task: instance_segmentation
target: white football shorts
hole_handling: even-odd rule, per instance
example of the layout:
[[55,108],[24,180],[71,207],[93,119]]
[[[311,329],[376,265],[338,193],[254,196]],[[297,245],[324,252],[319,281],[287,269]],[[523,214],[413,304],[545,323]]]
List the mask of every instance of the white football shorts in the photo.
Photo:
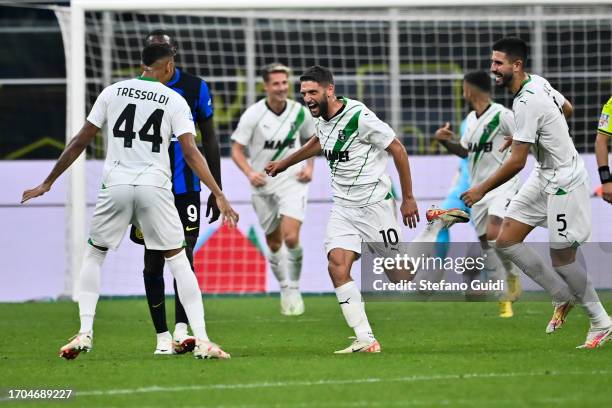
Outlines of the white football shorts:
[[378,243],[386,241],[393,245],[402,241],[400,225],[398,219],[395,200],[390,198],[362,207],[345,207],[333,204],[327,227],[325,242],[325,249],[327,256],[332,249],[341,248],[361,254],[361,242],[374,242]]
[[563,192],[557,195],[549,194],[543,190],[547,182],[533,173],[512,200],[506,212],[506,216],[528,225],[548,228],[550,247],[556,249],[560,249],[582,244],[590,239],[591,231],[591,215],[590,188],[588,180],[570,192]]
[[288,180],[288,182],[283,184],[274,194],[252,194],[252,203],[260,224],[266,235],[270,234],[279,227],[282,215],[298,220],[302,223],[305,217],[305,212],[308,195],[308,184],[293,180]]
[[501,190],[497,191],[493,191],[491,195],[487,194],[482,200],[472,206],[470,217],[477,233],[478,237],[486,235],[489,216],[496,216],[503,219],[506,214],[506,211],[512,199],[516,194],[518,189],[514,182],[510,187],[500,186]]
[[91,224],[90,239],[94,245],[114,249],[118,248],[129,225],[134,224],[142,231],[146,248],[154,250],[168,250],[182,248],[185,242],[183,227],[176,208],[171,190],[152,186],[134,185],[117,185],[101,189],[99,193]]

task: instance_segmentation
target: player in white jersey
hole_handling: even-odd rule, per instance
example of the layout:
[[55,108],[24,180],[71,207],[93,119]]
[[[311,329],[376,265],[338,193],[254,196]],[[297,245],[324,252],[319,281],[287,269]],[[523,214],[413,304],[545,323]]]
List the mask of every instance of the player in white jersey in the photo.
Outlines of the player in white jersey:
[[[502,105],[491,101],[491,79],[489,73],[482,71],[476,71],[465,74],[463,82],[463,96],[473,109],[467,116],[464,132],[459,142],[454,141],[456,138],[448,123],[436,131],[434,137],[452,153],[468,159],[471,186],[479,184],[501,166],[509,150],[499,151],[505,143],[505,137],[511,137],[515,132],[515,125],[513,113]],[[502,262],[492,244],[497,237],[507,206],[519,188],[519,177],[515,176],[488,194],[483,199],[472,207],[471,216],[485,256],[485,269],[490,280],[507,280],[507,286],[500,296],[500,317],[513,317],[512,301],[516,300],[520,291],[520,281],[518,277],[518,271],[510,261]]]
[[78,296],[81,325],[78,334],[60,350],[60,356],[67,359],[76,358],[81,351],[91,351],[92,345],[94,316],[100,290],[100,270],[108,249],[117,249],[129,225],[133,223],[142,231],[147,248],[164,251],[167,263],[177,283],[178,291],[196,340],[194,356],[198,358],[230,358],[228,354],[209,340],[206,333],[201,293],[183,248],[185,243],[184,233],[171,190],[171,173],[167,151],[173,134],[178,136],[187,163],[214,194],[224,220],[233,226],[238,218],[211,175],[205,160],[195,145],[195,130],[189,106],[179,94],[164,85],[171,78],[174,71],[173,51],[167,44],[150,44],[142,52],[142,76],[116,83],[104,89],[98,97],[83,127],[66,147],[50,174],[41,185],[23,193],[22,203],[47,192],[55,181],[83,151],[106,122],[108,146],[101,187],[94,212],[90,232],[79,277]]
[[318,119],[316,136],[311,138],[302,148],[282,160],[269,163],[264,170],[273,177],[300,162],[323,152],[330,166],[333,195],[333,205],[327,229],[325,248],[329,264],[328,268],[342,312],[349,326],[354,329],[356,339],[350,346],[336,353],[371,352],[380,352],[380,345],[374,336],[366,315],[360,291],[350,275],[351,265],[361,255],[361,242],[380,242],[382,233],[392,241],[399,242],[400,232],[394,200],[391,193],[391,181],[385,170],[389,153],[393,158],[400,177],[402,193],[402,203],[400,209],[404,223],[414,228],[419,218],[416,203],[412,195],[412,188],[408,158],[405,148],[395,136],[393,130],[362,103],[335,95],[333,76],[329,70],[319,65],[306,70],[300,78],[302,95],[313,116]]
[[[469,206],[478,202],[489,192],[515,176],[524,166],[530,149],[533,149],[537,164],[527,181],[512,200],[507,210],[496,244],[501,255],[509,259],[550,293],[555,303],[554,315],[545,330],[550,334],[562,326],[575,300],[583,306],[591,324],[585,343],[578,347],[585,348],[595,348],[607,341],[612,333],[612,323],[584,269],[576,260],[577,247],[588,240],[591,232],[591,215],[588,176],[583,161],[575,149],[566,120],[573,108],[569,102],[543,78],[523,71],[527,55],[527,45],[519,38],[508,37],[500,40],[493,45],[491,72],[495,73],[497,85],[506,87],[514,94],[513,109],[516,122],[516,131],[513,137],[511,154],[501,167],[485,180],[464,193],[462,197]],[[554,270],[547,266],[534,249],[522,244],[525,238],[537,226],[547,227],[549,232],[550,252]]]
[[[252,204],[266,237],[266,241],[270,251],[268,258],[273,273],[279,282],[281,313],[285,315],[300,315],[304,313],[304,305],[299,288],[303,252],[299,239],[300,227],[304,220],[308,191],[308,184],[312,178],[314,160],[310,159],[303,167],[294,167],[277,178],[267,177],[263,170],[268,162],[281,159],[300,149],[302,139],[307,140],[315,134],[314,121],[306,108],[299,103],[288,98],[290,68],[278,63],[273,63],[263,68],[262,76],[266,97],[252,105],[244,112],[235,131],[232,135],[232,157],[236,164],[247,177],[252,186]],[[248,149],[249,160],[244,149]]]

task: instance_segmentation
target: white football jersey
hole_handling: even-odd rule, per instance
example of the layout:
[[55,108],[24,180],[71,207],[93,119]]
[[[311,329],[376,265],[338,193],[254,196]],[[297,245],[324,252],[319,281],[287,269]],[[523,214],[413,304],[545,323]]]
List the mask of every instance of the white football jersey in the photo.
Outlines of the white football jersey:
[[551,194],[560,194],[571,191],[589,178],[583,161],[576,150],[570,135],[568,125],[562,111],[565,98],[542,77],[532,74],[524,81],[513,102],[513,108],[516,124],[516,131],[513,137],[514,140],[533,144],[532,150],[537,161],[535,172],[545,181],[545,192]]
[[320,117],[317,123],[317,134],[321,147],[330,167],[333,198],[334,203],[346,207],[358,207],[376,203],[386,198],[391,192],[391,179],[386,173],[388,153],[385,149],[391,144],[395,137],[393,129],[387,124],[382,121],[370,110],[363,103],[346,98],[340,98],[345,105],[334,117],[327,121]]
[[157,81],[142,77],[116,82],[104,89],[98,97],[92,108],[87,120],[97,127],[102,128],[106,122],[107,151],[102,183],[104,187],[123,184],[140,185],[147,185],[171,189],[172,184],[168,148],[173,133],[179,136],[188,133],[195,135],[195,129],[190,109],[188,105],[181,95]]
[[[509,148],[502,152],[498,152],[505,140],[505,136],[512,137],[515,132],[515,122],[513,112],[498,103],[493,103],[478,117],[475,111],[470,112],[466,118],[465,128],[461,140],[461,145],[468,150],[468,164],[470,172],[471,185],[480,184],[498,169],[509,155]],[[518,176],[506,182],[511,184],[518,183]]]
[[[249,155],[249,162],[254,171],[262,172],[268,162],[280,160],[299,149],[301,145],[301,139],[308,139],[315,134],[314,121],[307,108],[295,101],[288,99],[284,111],[278,115],[271,110],[266,103],[266,99],[262,99],[249,107],[241,116],[237,127],[231,137],[232,140],[247,147]],[[296,175],[300,170],[300,166],[293,166],[275,177],[266,177],[266,184],[261,187],[253,187],[254,194],[269,194],[276,193],[278,189],[282,189],[285,182],[293,179],[297,183]]]

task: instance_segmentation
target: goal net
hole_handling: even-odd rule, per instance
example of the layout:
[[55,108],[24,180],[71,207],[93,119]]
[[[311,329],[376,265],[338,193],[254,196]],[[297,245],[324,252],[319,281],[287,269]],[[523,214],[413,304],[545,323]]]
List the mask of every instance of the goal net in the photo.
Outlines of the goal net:
[[[150,9],[152,2],[126,0],[122,2],[74,1],[73,6],[83,7],[84,14],[72,15],[71,31],[64,25],[73,45],[67,49],[71,91],[70,111],[74,120],[69,132],[73,134],[103,87],[117,81],[139,75],[140,52],[147,34],[154,29],[169,30],[179,44],[177,65],[205,79],[212,90],[215,112],[215,124],[223,155],[228,156],[230,144],[229,138],[244,108],[264,95],[257,75],[260,66],[276,61],[289,65],[296,73],[291,91],[295,97],[299,89],[296,79],[306,67],[316,64],[330,67],[335,76],[338,94],[361,100],[373,109],[380,118],[393,126],[411,155],[444,153],[430,136],[447,120],[456,130],[467,110],[462,98],[461,78],[467,71],[489,69],[491,43],[503,36],[520,36],[530,44],[528,71],[543,75],[573,102],[576,109],[570,125],[579,152],[593,152],[593,134],[600,107],[612,94],[610,71],[612,64],[612,5],[573,6],[554,4],[542,6],[513,5],[527,2],[507,1],[493,7],[482,1],[470,1],[471,6],[421,7],[384,7],[398,2],[357,2],[371,5],[365,8],[313,8],[269,9],[238,8],[222,10],[206,9]],[[106,273],[120,286],[124,270],[139,271],[143,264],[119,258]],[[81,188],[86,190],[89,203],[95,198],[97,175],[88,164],[87,184],[73,187],[73,195]],[[100,137],[88,150],[88,159],[102,159],[105,142]],[[244,256],[229,260],[229,270],[243,270]],[[496,99],[509,106],[510,100],[506,92],[497,91]],[[70,228],[85,229],[82,219],[69,222]]]

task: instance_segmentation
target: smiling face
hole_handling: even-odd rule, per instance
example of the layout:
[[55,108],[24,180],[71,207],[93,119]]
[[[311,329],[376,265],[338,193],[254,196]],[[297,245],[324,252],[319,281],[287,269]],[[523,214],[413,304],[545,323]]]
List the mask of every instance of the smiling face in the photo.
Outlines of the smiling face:
[[523,62],[519,59],[512,61],[506,53],[499,51],[492,51],[491,66],[490,71],[494,74],[496,86],[501,87],[508,87],[511,83],[514,77],[515,73],[519,72],[522,68]]
[[333,95],[334,86],[332,84],[324,86],[314,81],[302,81],[300,92],[302,95],[305,103],[309,109],[313,117],[319,117],[326,114],[328,110],[328,101],[329,95]]
[[268,80],[264,82],[264,88],[269,99],[273,103],[284,103],[287,98],[289,87],[288,77],[287,73],[283,72],[273,72],[268,75]]

